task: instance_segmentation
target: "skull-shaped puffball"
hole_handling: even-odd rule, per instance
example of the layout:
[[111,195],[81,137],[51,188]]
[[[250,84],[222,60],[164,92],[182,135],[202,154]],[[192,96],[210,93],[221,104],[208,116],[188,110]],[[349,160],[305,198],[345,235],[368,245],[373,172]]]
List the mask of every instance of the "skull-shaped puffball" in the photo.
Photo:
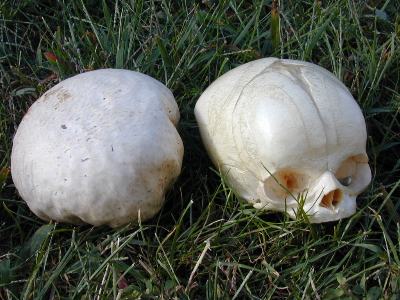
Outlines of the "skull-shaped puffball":
[[164,200],[164,194],[180,173],[183,154],[183,143],[176,129],[179,118],[179,110],[172,94],[169,89],[155,79],[140,73],[126,70],[104,69],[81,74],[63,81],[49,90],[32,105],[20,124],[14,139],[11,160],[12,177],[17,189],[32,211],[42,219],[74,223],[107,224],[113,228],[138,219],[139,211],[141,220],[149,219],[158,212]]
[[267,58],[254,61],[236,68],[219,78],[202,94],[195,107],[195,114],[205,146],[214,163],[222,172],[228,183],[241,197],[252,203],[255,208],[278,211],[286,211],[292,218],[296,218],[300,202],[311,222],[317,223],[331,221],[350,216],[356,211],[356,196],[365,189],[371,180],[371,173],[366,152],[366,126],[361,110],[347,89],[334,75],[322,68],[313,64],[300,61],[271,58]]

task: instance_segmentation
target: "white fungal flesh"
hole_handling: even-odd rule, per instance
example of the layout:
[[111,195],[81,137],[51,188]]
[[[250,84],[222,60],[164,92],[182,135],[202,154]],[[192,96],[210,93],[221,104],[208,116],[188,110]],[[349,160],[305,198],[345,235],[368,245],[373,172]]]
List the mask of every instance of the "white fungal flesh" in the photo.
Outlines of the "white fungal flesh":
[[306,197],[303,209],[309,216],[309,220],[316,223],[331,221],[350,216],[355,212],[357,195],[370,183],[371,175],[365,148],[367,135],[364,117],[359,107],[345,86],[331,73],[316,65],[300,61],[267,58],[251,62],[234,69],[219,78],[202,94],[195,107],[195,114],[205,146],[213,161],[227,178],[228,182],[238,195],[252,203],[256,208],[279,211],[287,211],[291,217],[295,218],[299,208],[299,199]]
[[175,127],[179,120],[179,110],[172,94],[165,86],[156,80],[141,73],[124,70],[104,69],[81,74],[63,81],[48,91],[33,104],[21,122],[14,139],[11,161],[12,175],[16,187],[33,212],[43,219],[75,223],[105,224],[114,227],[139,219],[139,211],[142,222],[158,212],[164,200],[164,194],[180,173],[183,154],[183,146],[182,141]]

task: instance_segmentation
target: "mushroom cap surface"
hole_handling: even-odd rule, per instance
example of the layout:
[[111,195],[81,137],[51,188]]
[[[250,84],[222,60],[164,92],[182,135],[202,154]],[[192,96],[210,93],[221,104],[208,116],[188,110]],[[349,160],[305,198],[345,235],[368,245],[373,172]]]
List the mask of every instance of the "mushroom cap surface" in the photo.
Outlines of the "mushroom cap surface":
[[256,208],[265,210],[287,212],[291,218],[303,217],[305,212],[310,223],[328,222],[351,216],[356,210],[356,197],[367,187],[371,180],[371,172],[366,151],[367,134],[365,121],[362,111],[346,86],[330,72],[317,65],[303,61],[272,58],[262,58],[234,68],[217,79],[204,91],[195,106],[195,114],[205,148],[227,183],[239,197],[248,201]]
[[160,82],[146,75],[133,71],[113,69],[103,69],[83,73],[62,81],[42,95],[29,109],[20,124],[14,138],[11,159],[11,168],[13,181],[20,195],[36,215],[45,220],[74,223],[87,223],[97,226],[105,224],[113,227],[117,227],[140,218],[143,221],[154,216],[162,206],[166,190],[170,187],[180,173],[183,155],[183,143],[176,129],[179,118],[179,110],[171,91]]

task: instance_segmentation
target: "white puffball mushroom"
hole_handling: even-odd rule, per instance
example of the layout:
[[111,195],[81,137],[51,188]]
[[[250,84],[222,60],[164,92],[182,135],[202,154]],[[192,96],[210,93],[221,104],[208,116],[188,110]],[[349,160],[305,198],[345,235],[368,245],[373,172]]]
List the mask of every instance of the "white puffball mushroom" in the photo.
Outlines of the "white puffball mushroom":
[[366,152],[366,142],[367,136],[365,120],[359,107],[346,87],[333,74],[314,64],[301,61],[271,58],[265,58],[245,64],[226,73],[210,85],[201,96],[195,107],[195,114],[204,144],[211,158],[238,196],[252,203],[255,208],[276,211],[286,212],[294,219],[299,213],[300,204],[311,222],[316,223],[326,222],[348,217],[356,211],[356,198],[367,186],[371,179],[371,173]]
[[102,69],[81,74],[62,81],[44,94],[32,105],[19,126],[14,138],[11,159],[11,168],[13,181],[20,195],[36,215],[45,220],[52,220],[77,224],[88,223],[97,226],[105,224],[114,228],[132,221],[149,219],[157,213],[163,204],[165,192],[173,183],[180,173],[183,155],[183,143],[176,129],[179,118],[178,107],[170,90],[161,83],[146,75],[133,71],[113,69]]

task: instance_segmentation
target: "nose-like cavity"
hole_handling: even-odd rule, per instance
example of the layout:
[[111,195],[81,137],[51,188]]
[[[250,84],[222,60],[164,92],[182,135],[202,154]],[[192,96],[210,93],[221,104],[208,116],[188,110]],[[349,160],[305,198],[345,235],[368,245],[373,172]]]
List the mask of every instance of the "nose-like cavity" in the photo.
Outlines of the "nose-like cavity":
[[336,189],[334,190],[323,196],[323,197],[320,203],[320,206],[327,208],[334,209],[337,207],[342,200],[343,198],[343,193],[340,189]]

